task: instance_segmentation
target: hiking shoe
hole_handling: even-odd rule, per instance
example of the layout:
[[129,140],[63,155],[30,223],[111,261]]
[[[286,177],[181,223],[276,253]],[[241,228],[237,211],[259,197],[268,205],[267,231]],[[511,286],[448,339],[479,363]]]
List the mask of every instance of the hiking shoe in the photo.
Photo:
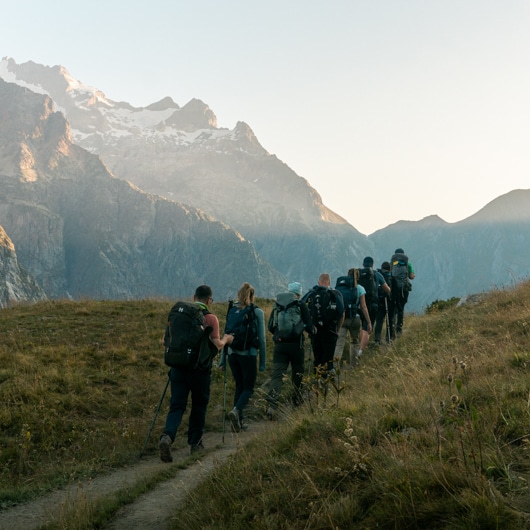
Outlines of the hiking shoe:
[[190,455],[196,454],[205,451],[205,448],[201,439],[197,444],[194,444],[190,445]]
[[235,432],[240,432],[241,430],[241,426],[240,415],[238,410],[235,406],[228,414],[228,417],[231,423],[232,429]]
[[160,459],[164,462],[172,462],[173,458],[171,452],[171,445],[172,441],[170,435],[165,434],[160,438],[159,445],[160,455]]
[[269,421],[273,421],[277,419],[276,409],[275,409],[272,407],[268,407],[266,414]]
[[241,427],[241,431],[248,431],[249,427],[249,425],[242,420],[240,421]]

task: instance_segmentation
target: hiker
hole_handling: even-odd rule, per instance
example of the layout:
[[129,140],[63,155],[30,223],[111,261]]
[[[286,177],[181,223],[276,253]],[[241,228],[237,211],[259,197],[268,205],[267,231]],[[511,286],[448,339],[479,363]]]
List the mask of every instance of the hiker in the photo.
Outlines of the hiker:
[[[255,288],[246,281],[239,289],[236,302],[228,313],[225,333],[234,334],[234,341],[228,349],[228,361],[235,383],[235,389],[232,410],[227,414],[234,432],[239,432],[248,428],[244,421],[243,412],[253,394],[257,375],[257,361],[259,352],[259,371],[265,371],[266,363],[266,352],[265,319],[263,310],[254,304]],[[238,342],[237,335],[238,329],[242,334],[242,341]],[[226,369],[224,355],[219,366]]]
[[392,297],[392,287],[395,282],[391,273],[391,264],[386,260],[377,271],[382,275],[390,289],[390,293],[386,292],[382,287],[379,287],[378,294],[379,303],[378,304],[378,310],[376,316],[374,337],[376,345],[381,343],[381,339],[383,324],[386,324],[386,331],[385,335],[387,343],[390,343],[393,335],[394,303]]
[[392,294],[395,306],[395,315],[396,321],[395,332],[395,336],[398,337],[402,334],[404,315],[404,309],[408,300],[409,292],[413,289],[410,280],[415,279],[415,272],[412,264],[402,248],[397,248],[394,253],[391,259],[391,271],[395,281],[395,287]]
[[343,288],[339,288],[339,284],[346,283],[341,276],[338,278],[336,288],[340,291],[343,296],[345,310],[343,323],[339,330],[337,342],[334,357],[336,359],[342,360],[344,352],[344,345],[348,337],[349,351],[347,362],[352,366],[356,363],[357,357],[357,346],[359,346],[359,341],[361,325],[361,319],[360,314],[363,314],[365,322],[371,322],[366,304],[364,287],[358,284],[359,270],[355,268],[349,268],[346,278],[350,278],[351,285],[355,290],[355,301],[351,303],[352,307],[348,308],[347,297]]
[[[191,392],[191,408],[187,436],[187,440],[190,447],[190,454],[204,450],[202,438],[210,392],[212,357],[206,367],[195,367],[189,368],[171,367],[169,374],[171,391],[170,406],[164,429],[159,442],[160,457],[163,462],[172,462],[171,445],[175,439],[177,431],[187,407],[188,396]],[[208,285],[201,285],[195,290],[194,301],[200,308],[204,316],[204,324],[209,330],[208,344],[215,353],[232,342],[233,336],[225,334],[221,340],[219,332],[219,322],[217,316],[210,312],[208,308],[213,301],[212,290]],[[168,344],[169,325],[164,338],[164,344]]]
[[326,273],[322,273],[319,277],[317,285],[312,288],[302,300],[308,305],[313,325],[317,332],[311,335],[311,343],[314,359],[314,370],[316,374],[320,370],[326,375],[333,370],[333,366],[335,349],[338,337],[338,331],[342,325],[344,318],[344,306],[342,296],[340,292],[330,287],[331,283],[330,275]]
[[291,398],[292,404],[296,407],[302,403],[301,387],[304,373],[304,330],[310,337],[312,333],[312,323],[308,307],[299,300],[302,294],[302,285],[298,282],[288,283],[287,292],[278,294],[275,305],[271,313],[268,324],[268,329],[273,335],[274,346],[272,371],[268,393],[266,399],[269,405],[267,409],[267,417],[271,420],[275,419],[284,378],[290,364],[291,368],[291,379],[293,390]]
[[[368,346],[370,334],[372,330],[372,323],[375,324],[378,307],[378,292],[380,287],[386,293],[390,293],[390,288],[386,283],[384,277],[378,272],[373,270],[374,259],[370,256],[366,256],[363,261],[363,268],[359,270],[359,283],[366,289],[366,304],[368,308],[369,318],[369,323],[361,314],[362,326],[360,344],[358,354],[359,359]],[[370,329],[367,328],[370,323]]]

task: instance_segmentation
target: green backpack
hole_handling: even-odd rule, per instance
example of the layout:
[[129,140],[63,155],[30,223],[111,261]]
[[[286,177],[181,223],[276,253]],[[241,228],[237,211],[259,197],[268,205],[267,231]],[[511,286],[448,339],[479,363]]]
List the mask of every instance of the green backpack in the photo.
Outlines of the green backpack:
[[274,340],[277,342],[298,342],[304,329],[304,325],[301,314],[301,302],[297,299],[292,299],[293,295],[291,293],[279,294],[269,320],[268,327],[270,332],[274,334]]

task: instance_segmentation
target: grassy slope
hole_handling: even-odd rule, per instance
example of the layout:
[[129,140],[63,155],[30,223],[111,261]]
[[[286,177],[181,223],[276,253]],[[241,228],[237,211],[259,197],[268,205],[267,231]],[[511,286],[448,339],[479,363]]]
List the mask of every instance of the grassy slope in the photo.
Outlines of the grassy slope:
[[[271,434],[215,473],[192,498],[179,516],[178,528],[374,528],[524,528],[530,507],[528,484],[530,318],[530,283],[514,291],[495,292],[479,304],[408,319],[407,333],[391,347],[368,355],[360,370],[340,373],[338,388],[329,386],[327,397],[310,390],[308,406],[288,414]],[[135,302],[49,302],[0,310],[0,501],[3,507],[73,479],[98,473],[136,460],[165,384],[166,372],[162,359],[161,337],[170,302],[164,299]],[[215,371],[208,429],[221,429],[222,376]],[[226,305],[214,303],[214,310],[223,322]],[[160,431],[167,408],[163,408],[154,431]],[[258,303],[268,313],[271,304],[261,299]],[[258,375],[261,383],[268,373]],[[154,441],[147,450],[155,451]]]

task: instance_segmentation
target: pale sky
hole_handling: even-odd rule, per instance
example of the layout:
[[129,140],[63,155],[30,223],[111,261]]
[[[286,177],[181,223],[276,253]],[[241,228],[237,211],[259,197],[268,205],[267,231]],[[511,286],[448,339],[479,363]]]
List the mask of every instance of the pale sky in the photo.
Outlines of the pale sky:
[[399,220],[418,220],[435,213],[450,223],[470,216],[495,198],[514,189],[530,189],[530,0],[505,0],[247,0],[93,0],[89,2],[49,0],[3,1],[0,5],[0,57],[12,57],[19,65],[29,60],[48,66],[63,65],[75,79],[103,91],[108,98],[144,107],[169,95],[181,107],[194,97],[203,100],[217,116],[219,127],[233,128],[239,120],[248,123],[266,151],[276,155],[319,192],[325,204],[366,235]]

